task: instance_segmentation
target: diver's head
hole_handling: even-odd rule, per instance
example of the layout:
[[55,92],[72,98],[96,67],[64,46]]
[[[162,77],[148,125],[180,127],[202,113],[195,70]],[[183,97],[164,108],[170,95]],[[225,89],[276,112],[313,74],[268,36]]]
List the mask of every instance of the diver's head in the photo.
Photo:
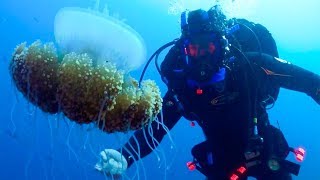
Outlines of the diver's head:
[[216,5],[211,8],[207,11],[200,9],[192,11],[184,11],[181,15],[181,27],[182,35],[185,36],[195,35],[196,34],[208,32],[220,33],[221,35],[225,33],[226,27],[226,17],[222,11],[220,7],[221,6]]
[[224,37],[226,28],[225,23],[226,22],[225,17],[218,7],[215,6],[208,11],[209,12],[199,9],[194,11],[186,12],[182,13],[181,18],[181,27],[182,33],[181,40],[187,62],[191,70],[191,77],[199,81],[206,81],[211,78],[212,75],[219,70],[222,65],[223,64],[228,45],[227,39]]

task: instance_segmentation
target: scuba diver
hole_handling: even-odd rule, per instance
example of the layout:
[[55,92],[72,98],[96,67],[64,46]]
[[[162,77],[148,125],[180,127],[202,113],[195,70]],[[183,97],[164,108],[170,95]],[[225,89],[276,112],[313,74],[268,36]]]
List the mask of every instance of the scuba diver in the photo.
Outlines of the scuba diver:
[[[170,131],[182,117],[193,122],[197,122],[205,134],[206,141],[194,146],[191,152],[195,159],[187,165],[197,169],[210,180],[235,180],[246,179],[251,176],[261,180],[288,180],[292,178],[291,174],[298,175],[300,166],[299,164],[286,160],[287,155],[292,152],[301,159],[304,154],[304,150],[290,147],[280,129],[275,127],[270,124],[267,111],[276,101],[280,88],[284,88],[305,93],[313,98],[320,105],[320,76],[279,58],[276,44],[267,29],[261,25],[252,23],[243,19],[226,19],[219,6],[215,6],[207,11],[201,9],[182,13],[181,18],[181,37],[161,47],[150,59],[156,56],[156,61],[161,51],[167,47],[172,46],[161,65],[158,69],[164,82],[167,86],[168,90],[163,98],[162,118],[160,114],[159,117]],[[160,143],[167,131],[163,128],[157,128],[158,123],[154,121],[149,125],[153,127],[153,134],[146,133],[142,130],[138,130],[120,150],[106,149],[100,153],[101,159],[96,165],[96,169],[105,173],[116,174],[121,174],[137,160],[151,153],[153,149],[149,146],[155,139]],[[139,156],[134,152],[140,151]]]

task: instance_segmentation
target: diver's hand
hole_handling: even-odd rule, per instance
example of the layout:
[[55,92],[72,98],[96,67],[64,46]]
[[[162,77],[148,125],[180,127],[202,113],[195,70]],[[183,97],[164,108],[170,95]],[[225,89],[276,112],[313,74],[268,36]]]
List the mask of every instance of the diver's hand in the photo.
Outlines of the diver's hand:
[[123,155],[119,152],[115,150],[111,149],[106,149],[100,152],[100,158],[99,162],[95,165],[95,169],[101,172],[112,175],[120,175],[126,170],[128,165],[127,161]]
[[320,106],[320,96],[316,96],[318,97],[313,97],[313,98]]
[[316,94],[311,95],[311,96],[315,102],[316,101],[320,106],[320,86],[319,89],[318,87],[315,93]]

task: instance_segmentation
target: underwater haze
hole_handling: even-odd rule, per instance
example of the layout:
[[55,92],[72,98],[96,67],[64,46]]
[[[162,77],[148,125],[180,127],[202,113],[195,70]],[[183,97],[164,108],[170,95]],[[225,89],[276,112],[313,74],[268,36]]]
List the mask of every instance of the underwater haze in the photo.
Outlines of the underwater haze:
[[[0,0],[0,7],[0,135],[0,180],[24,179],[35,180],[112,179],[94,169],[100,151],[106,148],[116,149],[122,146],[132,133],[121,133],[107,134],[92,126],[81,126],[70,121],[61,114],[51,115],[44,113],[26,100],[20,92],[15,87],[9,72],[9,65],[13,51],[18,44],[25,42],[29,44],[39,39],[43,42],[54,41],[54,18],[59,9],[67,7],[95,8],[95,0]],[[319,10],[320,0],[306,0],[302,1],[286,0],[233,0],[239,4],[228,11],[232,17],[232,10],[237,17],[243,17],[266,26],[276,40],[279,52],[281,58],[320,75],[320,27],[319,23],[320,15]],[[180,36],[179,16],[180,9],[203,8],[207,10],[215,1],[187,0],[100,0],[99,10],[103,10],[106,3],[110,15],[116,17],[133,28],[143,39],[146,46],[147,59],[162,45]],[[320,180],[320,107],[307,95],[285,89],[281,89],[279,97],[273,108],[269,110],[271,123],[276,126],[280,126],[289,144],[294,147],[303,146],[306,150],[306,158],[302,164],[299,176],[293,176],[293,180]],[[204,140],[203,134],[198,126],[191,126],[189,121],[182,119],[170,132],[171,140],[167,135],[156,151],[129,168],[123,178],[128,179],[167,180],[180,179],[206,179],[200,172],[187,170],[186,163],[192,160],[190,149]],[[152,62],[145,75],[145,79],[153,79],[160,88],[162,94],[167,90]],[[130,48],[126,42],[119,42],[117,37],[112,37],[111,41],[124,47]],[[130,72],[134,78],[138,79],[142,71],[143,67]],[[162,60],[167,51],[164,51],[159,59]],[[295,160],[290,154],[289,159]]]

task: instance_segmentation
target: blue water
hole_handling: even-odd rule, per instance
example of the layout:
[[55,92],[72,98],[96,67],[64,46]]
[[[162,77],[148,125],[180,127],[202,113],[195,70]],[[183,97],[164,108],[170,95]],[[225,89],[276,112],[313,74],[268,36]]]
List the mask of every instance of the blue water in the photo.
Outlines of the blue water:
[[[83,127],[76,125],[59,115],[52,116],[44,114],[28,103],[14,87],[9,76],[8,67],[10,56],[17,44],[26,41],[31,44],[34,40],[40,39],[44,42],[54,40],[53,31],[53,21],[55,14],[60,8],[68,6],[87,7],[92,6],[93,2],[82,0],[0,0],[0,115],[0,180],[19,179],[30,179],[35,180],[50,179],[105,179],[107,178],[93,169],[98,153],[105,148],[119,148],[131,134],[107,135],[89,127]],[[316,0],[305,0],[304,3],[300,2],[284,0],[280,2],[273,0],[266,2],[262,1],[255,14],[248,18],[266,25],[276,39],[281,57],[290,61],[295,64],[320,74],[320,36],[318,32],[320,15],[317,8],[320,7],[320,2]],[[304,146],[307,151],[306,159],[303,163],[299,177],[293,177],[298,180],[320,179],[319,169],[320,155],[319,127],[320,107],[310,98],[304,94],[282,89],[278,100],[274,108],[270,112],[270,117],[273,124],[278,121],[289,143],[293,146]],[[145,175],[140,165],[140,179],[154,179],[205,179],[200,173],[187,170],[185,163],[192,159],[190,152],[191,147],[204,139],[199,127],[191,127],[188,121],[181,120],[170,133],[173,138],[173,144],[167,136],[160,145],[160,152],[152,154],[142,160],[145,171]],[[158,1],[140,0],[132,1],[118,0],[101,1],[107,2],[111,12],[117,13],[145,39],[149,57],[159,46],[179,36],[178,16],[168,15],[167,10],[169,5],[168,1]],[[152,65],[146,74],[146,78],[155,79],[163,93],[167,90]],[[127,177],[130,178],[136,175],[136,167],[134,166],[128,170]],[[131,74],[137,79],[141,72],[141,68]],[[160,162],[156,159],[160,155]]]

